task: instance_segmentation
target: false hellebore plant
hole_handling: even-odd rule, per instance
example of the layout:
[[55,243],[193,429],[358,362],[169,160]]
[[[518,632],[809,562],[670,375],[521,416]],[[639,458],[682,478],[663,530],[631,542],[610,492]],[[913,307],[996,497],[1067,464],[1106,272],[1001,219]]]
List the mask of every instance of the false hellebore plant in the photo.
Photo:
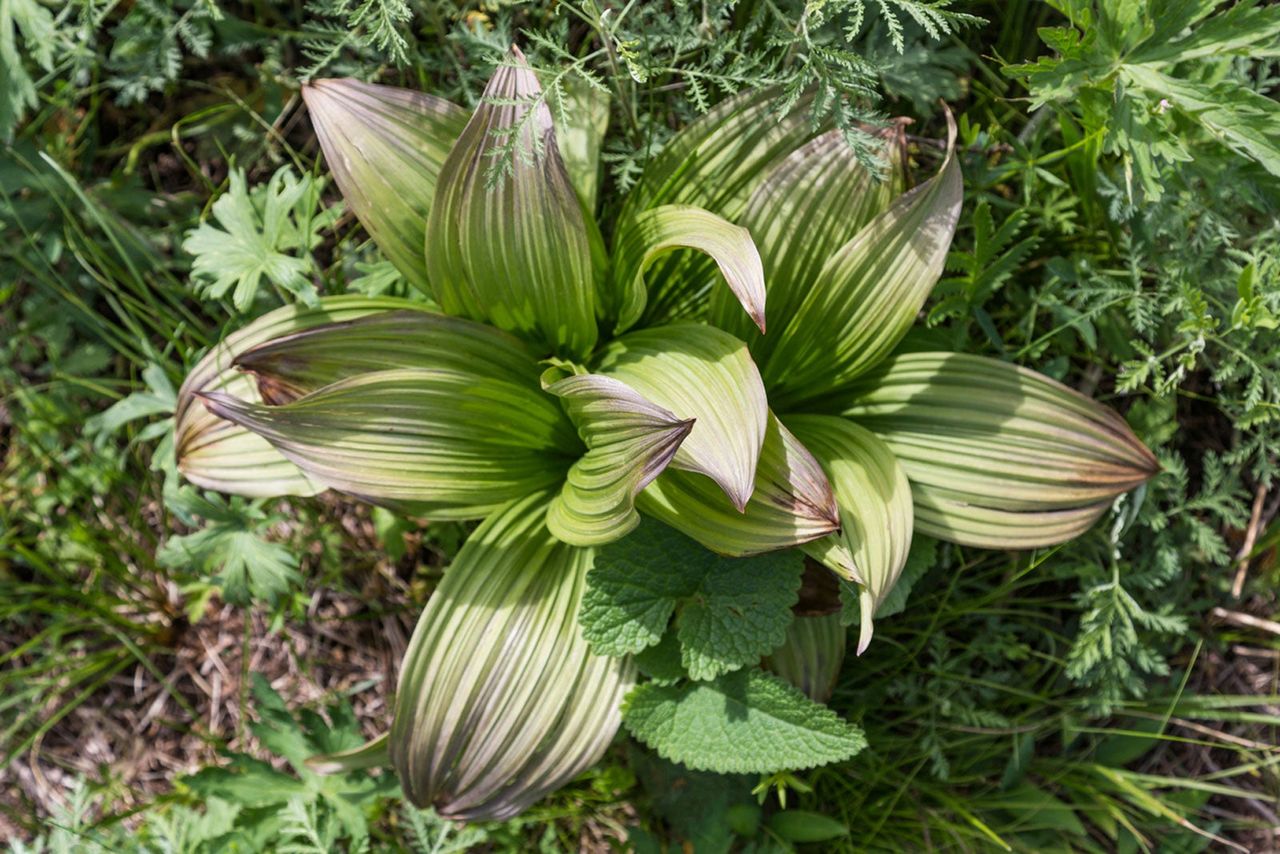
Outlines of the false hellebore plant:
[[833,608],[805,609],[809,589],[840,578],[865,650],[875,616],[904,568],[914,533],[975,547],[1026,548],[1061,542],[1088,529],[1115,497],[1150,478],[1156,461],[1116,414],[1052,379],[994,359],[899,348],[941,272],[961,206],[961,179],[950,141],[938,174],[904,192],[900,137],[887,179],[858,166],[837,132],[812,127],[804,109],[778,118],[768,93],[742,94],[691,124],[654,157],[613,223],[610,251],[595,220],[599,148],[608,104],[592,91],[573,98],[564,118],[554,120],[534,74],[513,50],[471,114],[437,97],[349,80],[318,80],[303,90],[327,162],[345,199],[383,253],[426,297],[415,300],[340,296],[272,312],[225,340],[196,367],[180,391],[175,443],[184,476],[205,488],[253,496],[314,495],[328,489],[430,519],[482,520],[429,600],[402,664],[390,733],[362,750],[318,761],[339,771],[389,761],[410,800],[463,820],[511,816],[597,762],[623,720],[636,738],[694,769],[767,774],[847,758],[864,746],[860,731],[825,707],[848,633]]

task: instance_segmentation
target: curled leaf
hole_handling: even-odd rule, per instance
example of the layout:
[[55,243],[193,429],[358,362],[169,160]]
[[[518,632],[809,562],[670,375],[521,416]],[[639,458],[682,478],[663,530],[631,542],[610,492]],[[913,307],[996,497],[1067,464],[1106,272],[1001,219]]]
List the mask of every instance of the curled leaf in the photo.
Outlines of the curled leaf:
[[833,692],[845,657],[847,632],[838,612],[819,616],[796,616],[788,629],[786,641],[764,660],[765,668],[789,682],[816,702],[825,703]]
[[761,259],[749,231],[700,208],[681,205],[665,205],[639,213],[632,225],[615,244],[614,288],[621,298],[617,329],[624,330],[640,319],[647,297],[644,273],[660,256],[682,248],[698,250],[714,260],[731,293],[762,333],[765,328],[765,279]]
[[693,420],[681,420],[668,411],[653,404],[620,381],[600,375],[576,375],[555,382],[547,390],[561,398],[589,451],[569,469],[566,483],[548,508],[547,523],[553,535],[565,542],[581,546],[601,544],[623,537],[640,522],[634,507],[635,497],[668,465],[693,426]]
[[356,375],[280,406],[257,405],[218,392],[201,394],[211,412],[266,439],[318,484],[373,500],[407,501],[446,511],[457,517],[477,518],[510,499],[559,483],[581,446],[560,408],[536,387],[453,370],[400,369]]
[[813,415],[788,417],[788,424],[822,464],[832,482],[840,508],[841,531],[804,547],[805,552],[847,579],[860,583],[861,629],[857,654],[864,652],[872,637],[875,608],[883,601],[899,578],[908,556],[914,528],[911,489],[904,471],[887,445],[868,430],[844,419],[830,416]]
[[673,413],[678,419],[694,419],[695,423],[671,462],[675,468],[703,474],[715,481],[738,509],[744,509],[753,492],[756,468],[767,429],[768,407],[761,379],[744,343],[713,327],[685,323],[632,332],[611,342],[603,353],[596,371],[620,380],[653,403]]
[[738,557],[792,547],[828,535],[839,528],[839,510],[830,484],[819,463],[785,426],[771,413],[757,469],[754,490],[744,510],[738,511],[718,485],[699,473],[667,470],[642,493],[638,505],[645,514],[655,517],[719,554]]

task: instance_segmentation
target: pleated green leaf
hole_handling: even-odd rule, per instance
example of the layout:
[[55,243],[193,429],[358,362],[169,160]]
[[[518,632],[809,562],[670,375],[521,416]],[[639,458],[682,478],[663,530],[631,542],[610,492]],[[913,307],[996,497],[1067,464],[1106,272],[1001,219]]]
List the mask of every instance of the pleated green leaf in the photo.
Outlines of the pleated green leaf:
[[548,495],[539,493],[506,506],[484,522],[468,540],[428,602],[408,647],[399,677],[388,750],[406,796],[419,807],[433,806],[445,817],[464,821],[507,819],[573,778],[600,759],[620,724],[620,703],[635,679],[630,659],[591,655],[576,620],[593,552],[557,542],[544,525]]
[[816,702],[825,703],[833,692],[844,660],[847,642],[847,631],[838,612],[817,616],[797,615],[789,627],[785,642],[763,661],[765,669],[786,680]]
[[629,333],[611,342],[603,352],[596,372],[619,379],[651,402],[673,413],[678,419],[696,421],[671,462],[674,468],[703,474],[715,481],[738,509],[745,508],[754,488],[755,473],[767,429],[768,405],[758,371],[743,342],[714,327],[684,323]]
[[532,386],[452,370],[397,369],[356,375],[280,406],[265,406],[242,401],[221,392],[201,395],[212,413],[262,436],[317,483],[364,498],[414,502],[422,508],[436,508],[458,517],[479,518],[495,507],[530,492],[560,483],[570,463],[580,454],[581,445],[568,420],[553,399]]
[[776,333],[779,337],[761,370],[774,405],[781,412],[795,411],[845,385],[883,359],[906,334],[942,272],[960,212],[963,188],[959,167],[954,156],[954,124],[940,173],[899,198],[829,257],[796,306],[794,313]]
[[419,311],[422,307],[406,300],[346,295],[322,298],[316,307],[290,306],[270,312],[213,347],[190,372],[179,391],[175,415],[174,443],[179,471],[193,483],[204,488],[254,497],[303,496],[315,495],[324,490],[325,486],[312,480],[266,440],[209,412],[197,399],[197,393],[221,391],[254,403],[260,400],[255,382],[233,366],[239,355],[265,342],[321,325],[347,321],[385,311]]
[[384,312],[347,321],[322,325],[274,338],[244,351],[233,361],[236,366],[255,375],[263,401],[273,405],[285,403],[344,378],[363,373],[398,368],[444,369],[469,373],[476,376],[518,382],[535,389],[542,369],[528,345],[511,335],[480,323],[433,312],[400,310]]
[[610,95],[608,91],[589,84],[574,76],[565,81],[564,89],[566,104],[556,117],[556,138],[561,158],[571,183],[588,218],[592,216],[597,206],[600,170],[599,155],[610,117]]
[[[764,260],[770,316],[776,328],[785,328],[829,258],[881,212],[902,192],[902,132],[900,127],[888,133],[888,173],[879,177],[858,162],[839,131],[830,131],[803,145],[774,166],[753,193],[739,222],[751,232]],[[758,363],[764,363],[778,337],[758,334],[735,302],[720,289],[710,293],[710,321],[748,342]]]
[[581,546],[603,544],[624,536],[640,522],[634,506],[636,495],[666,468],[693,426],[693,420],[681,420],[662,407],[654,405],[620,381],[600,375],[575,375],[553,383],[547,391],[560,397],[589,451],[569,469],[566,483],[548,508],[547,523],[553,535],[564,542]]
[[878,366],[853,386],[844,413],[883,437],[906,470],[915,494],[921,531],[961,544],[998,548],[1023,548],[1058,543],[1085,531],[1115,496],[1141,485],[1159,469],[1154,457],[1118,414],[1064,385],[1026,368],[978,356],[937,352],[904,354]]
[[908,554],[913,533],[912,492],[905,473],[887,445],[873,433],[845,419],[831,416],[812,415],[788,417],[787,423],[821,463],[831,480],[841,512],[841,532],[805,546],[805,552],[845,578],[860,583],[861,632],[857,651],[860,655],[871,641],[875,608],[883,601],[900,576]]
[[700,473],[667,470],[642,493],[637,504],[642,512],[660,520],[721,555],[740,557],[791,547],[828,535],[839,528],[839,513],[832,487],[818,462],[771,412],[757,468],[754,491],[744,510],[739,512],[716,483]]
[[615,243],[613,284],[620,306],[617,328],[624,331],[638,321],[643,312],[647,296],[644,273],[657,259],[677,249],[692,249],[707,254],[717,265],[720,273],[737,303],[739,312],[744,309],[751,322],[763,332],[765,325],[765,278],[761,259],[749,231],[700,208],[682,205],[665,205],[642,212],[636,216],[631,227]]
[[423,249],[426,227],[442,166],[468,120],[467,110],[429,94],[349,79],[321,79],[303,86],[302,92],[326,161],[346,202],[379,248],[413,286],[428,291],[427,270]]
[[[802,98],[787,115],[776,116],[777,90],[751,90],[727,100],[683,129],[647,164],[640,180],[628,195],[614,235],[617,247],[636,240],[632,232],[642,227],[644,212],[666,205],[684,205],[704,209],[730,222],[738,222],[749,198],[771,167],[818,133],[810,121],[807,98]],[[707,289],[716,289],[715,263],[704,255],[687,251],[674,253],[657,261],[645,276],[648,284],[644,315],[649,323],[696,316],[702,312]]]
[[[427,229],[427,267],[433,292],[446,312],[485,321],[565,355],[584,355],[596,343],[595,290],[590,243],[582,209],[558,150],[551,116],[537,80],[516,49],[488,83],[481,102],[443,166]],[[515,145],[507,161],[496,163],[492,154],[496,140]]]

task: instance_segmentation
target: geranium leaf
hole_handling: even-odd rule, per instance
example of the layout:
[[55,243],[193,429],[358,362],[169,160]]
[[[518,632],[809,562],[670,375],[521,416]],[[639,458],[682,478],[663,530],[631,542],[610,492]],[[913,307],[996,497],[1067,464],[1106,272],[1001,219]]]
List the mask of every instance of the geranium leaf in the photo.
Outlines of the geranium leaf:
[[624,722],[633,736],[668,759],[693,769],[727,773],[767,774],[785,770],[800,770],[848,759],[867,746],[862,731],[779,678],[754,668],[725,675],[712,682],[665,685],[646,683],[633,690],[624,704]]
[[475,112],[443,166],[427,227],[427,268],[432,289],[445,312],[484,321],[547,346],[564,355],[584,355],[596,342],[595,293],[590,244],[581,205],[567,174],[556,143],[551,114],[537,80],[518,51],[511,55],[494,73]]

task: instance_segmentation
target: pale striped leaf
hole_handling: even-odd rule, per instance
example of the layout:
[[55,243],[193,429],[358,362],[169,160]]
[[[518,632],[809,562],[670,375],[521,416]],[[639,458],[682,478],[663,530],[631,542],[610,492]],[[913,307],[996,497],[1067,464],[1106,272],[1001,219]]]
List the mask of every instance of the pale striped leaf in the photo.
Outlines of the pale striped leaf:
[[242,401],[220,392],[201,395],[212,412],[263,437],[316,482],[367,499],[414,502],[420,509],[449,511],[453,517],[478,518],[496,506],[532,491],[560,483],[569,466],[582,450],[570,423],[554,400],[534,386],[482,377],[458,370],[399,369],[356,375],[281,406],[265,406]]
[[332,383],[357,374],[397,368],[447,369],[536,387],[541,368],[528,345],[509,334],[477,322],[428,311],[387,311],[339,323],[326,324],[275,338],[244,351],[233,361],[236,366],[255,375],[263,401],[275,405],[285,403]]
[[539,493],[504,507],[483,523],[466,543],[427,604],[411,640],[401,668],[389,744],[391,759],[408,800],[421,807],[434,806],[444,817],[461,820],[495,820],[509,818],[581,773],[601,758],[620,724],[620,702],[635,680],[631,659],[591,655],[576,620],[593,552],[557,542],[544,525],[548,496]]
[[596,372],[621,380],[649,401],[673,413],[678,418],[696,421],[672,461],[673,468],[704,474],[716,482],[737,508],[744,509],[753,492],[756,467],[767,430],[768,404],[758,372],[743,342],[716,328],[698,324],[684,323],[629,333],[611,342],[603,352]]
[[413,286],[428,291],[427,269],[423,251],[427,221],[443,163],[467,122],[468,112],[449,101],[420,92],[348,79],[321,79],[303,86],[302,92],[327,164],[347,204],[380,249]]
[[240,354],[270,340],[321,325],[350,320],[385,311],[419,311],[422,306],[405,300],[346,295],[322,298],[316,307],[290,306],[270,312],[213,347],[190,372],[179,391],[175,417],[174,445],[179,469],[190,482],[208,489],[255,497],[316,495],[326,487],[310,479],[266,440],[209,412],[195,397],[200,392],[223,391],[245,401],[259,401],[256,384],[233,366]]
[[887,445],[870,431],[847,420],[831,416],[811,415],[789,417],[786,421],[824,467],[832,483],[840,509],[841,532],[803,547],[808,554],[847,579],[860,583],[861,632],[857,652],[861,655],[871,640],[875,610],[896,583],[905,564],[913,534],[912,491],[902,468]]
[[786,641],[763,661],[764,667],[790,683],[816,702],[826,703],[834,690],[845,656],[847,641],[847,630],[838,612],[817,616],[797,615],[789,626]]
[[553,535],[567,543],[582,546],[602,544],[618,539],[634,529],[640,519],[634,508],[635,496],[666,468],[693,426],[693,420],[680,420],[667,410],[653,404],[620,381],[600,375],[576,375],[554,382],[547,390],[560,397],[589,451],[569,469],[567,481],[548,509],[547,524]]
[[715,262],[737,305],[738,312],[745,311],[751,322],[763,332],[765,325],[765,278],[760,256],[747,229],[737,226],[703,209],[684,205],[665,205],[642,212],[635,217],[633,224],[615,243],[613,274],[613,286],[619,306],[618,330],[625,330],[638,321],[643,312],[647,297],[645,271],[659,258],[677,249],[692,249],[706,254]]
[[828,396],[886,357],[907,332],[941,274],[959,215],[963,189],[959,167],[954,155],[954,125],[952,121],[946,158],[938,174],[899,198],[829,257],[781,329],[774,325],[778,339],[761,370],[774,405],[783,412],[803,410],[806,403]]
[[[427,227],[427,267],[432,288],[445,312],[488,322],[564,355],[584,355],[596,342],[595,293],[590,243],[580,202],[566,172],[556,142],[552,119],[536,77],[514,47],[511,56],[498,68],[485,90],[483,98],[444,165]],[[496,141],[514,144],[507,162],[495,162],[492,152]]]
[[1085,531],[1114,497],[1145,482],[1159,469],[1155,459],[1118,414],[1068,387],[1028,369],[984,357],[934,352],[905,354],[881,364],[852,387],[844,413],[882,436],[902,463],[916,493],[922,531],[949,541],[986,547],[1024,548],[1058,543]]
[[[770,315],[776,329],[786,327],[829,258],[881,212],[902,192],[903,133],[900,124],[888,133],[888,160],[886,174],[878,176],[858,162],[839,131],[830,131],[801,146],[772,168],[754,191],[739,222],[750,231],[763,257]],[[710,293],[710,321],[748,342],[758,363],[764,363],[779,337],[759,335],[735,303],[720,289]]]
[[718,485],[704,475],[668,469],[641,494],[638,504],[643,513],[661,520],[719,554],[740,557],[791,547],[828,535],[839,528],[839,513],[830,483],[819,464],[803,445],[771,414],[757,469],[754,491],[744,510],[739,512]]

